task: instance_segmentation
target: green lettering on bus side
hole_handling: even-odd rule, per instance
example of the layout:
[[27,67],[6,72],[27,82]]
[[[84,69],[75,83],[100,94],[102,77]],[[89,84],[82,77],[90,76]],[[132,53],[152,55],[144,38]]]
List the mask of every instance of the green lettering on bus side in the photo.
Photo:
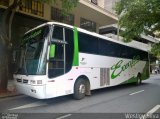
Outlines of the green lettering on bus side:
[[129,68],[131,68],[137,64],[140,60],[140,56],[137,56],[133,57],[133,59],[127,63],[123,65],[122,65],[124,61],[122,60],[118,61],[116,64],[111,67],[111,70],[113,70],[111,75],[111,79],[114,79],[118,77],[118,75],[119,77],[121,73],[125,71]]
[[74,51],[73,62],[73,66],[79,66],[79,53],[78,40],[78,32],[77,27],[74,27]]
[[[122,73],[123,69],[121,67],[122,62],[123,64],[123,60],[120,60],[117,64],[111,67],[111,71],[112,69],[113,71],[111,75],[111,79],[115,79],[117,77]],[[117,74],[117,69],[122,69],[118,72]]]

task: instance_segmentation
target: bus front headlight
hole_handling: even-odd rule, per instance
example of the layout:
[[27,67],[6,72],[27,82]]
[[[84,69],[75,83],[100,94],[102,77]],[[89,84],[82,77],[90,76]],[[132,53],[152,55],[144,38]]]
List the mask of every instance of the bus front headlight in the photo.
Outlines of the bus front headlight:
[[42,84],[42,80],[37,80],[37,84]]
[[31,80],[30,83],[31,84],[36,84],[36,81],[35,80]]

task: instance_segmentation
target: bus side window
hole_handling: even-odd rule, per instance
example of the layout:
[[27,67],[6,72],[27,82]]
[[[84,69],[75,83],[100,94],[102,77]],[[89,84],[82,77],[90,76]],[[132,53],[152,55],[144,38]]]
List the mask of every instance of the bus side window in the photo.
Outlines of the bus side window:
[[63,40],[63,27],[58,26],[54,26],[53,35],[52,37],[54,38],[52,39]]
[[129,57],[128,51],[126,50],[128,50],[126,46],[120,45],[120,50],[119,48],[120,53],[120,57],[125,58]]
[[98,38],[90,35],[88,34],[84,34],[86,33],[79,32],[79,36],[78,34],[79,40],[79,51],[84,53],[97,54],[98,54]]
[[70,29],[65,28],[65,39],[68,44],[67,43],[65,49],[66,47],[66,73],[70,71],[72,67],[73,60],[74,48],[74,36],[73,31],[74,30]]

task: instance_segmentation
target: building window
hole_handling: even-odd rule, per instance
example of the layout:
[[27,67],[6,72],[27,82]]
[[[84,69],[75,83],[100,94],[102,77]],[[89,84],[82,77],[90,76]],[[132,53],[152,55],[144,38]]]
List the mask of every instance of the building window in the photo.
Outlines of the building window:
[[51,18],[56,21],[65,23],[70,25],[74,25],[74,15],[73,14],[63,15],[62,10],[61,10],[57,8],[53,8],[52,6],[52,11]]
[[21,10],[25,12],[29,13],[43,17],[44,13],[44,5],[36,0],[22,0],[22,5],[20,6],[20,10]]
[[7,6],[9,6],[9,0],[0,0],[0,5]]
[[91,21],[83,18],[81,18],[80,21],[80,27],[87,30],[96,32],[96,22]]
[[97,1],[98,0],[91,0],[91,4],[92,3],[96,5],[98,4]]

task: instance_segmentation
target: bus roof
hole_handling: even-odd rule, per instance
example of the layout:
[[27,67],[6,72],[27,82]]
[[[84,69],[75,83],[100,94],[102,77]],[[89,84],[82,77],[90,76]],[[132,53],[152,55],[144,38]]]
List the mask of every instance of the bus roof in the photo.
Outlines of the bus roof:
[[[146,50],[132,46],[128,44],[121,41],[115,40],[106,36],[98,34],[98,33],[88,31],[84,29],[77,27],[77,30],[84,33],[91,35],[96,37],[101,38],[104,40],[106,40],[117,43],[123,45],[137,49],[144,51],[146,51]],[[74,29],[74,26],[73,26],[66,24],[58,22],[48,22],[46,23],[45,23],[34,28],[25,33],[26,34],[34,30],[47,25],[58,25],[66,27],[73,29]]]

